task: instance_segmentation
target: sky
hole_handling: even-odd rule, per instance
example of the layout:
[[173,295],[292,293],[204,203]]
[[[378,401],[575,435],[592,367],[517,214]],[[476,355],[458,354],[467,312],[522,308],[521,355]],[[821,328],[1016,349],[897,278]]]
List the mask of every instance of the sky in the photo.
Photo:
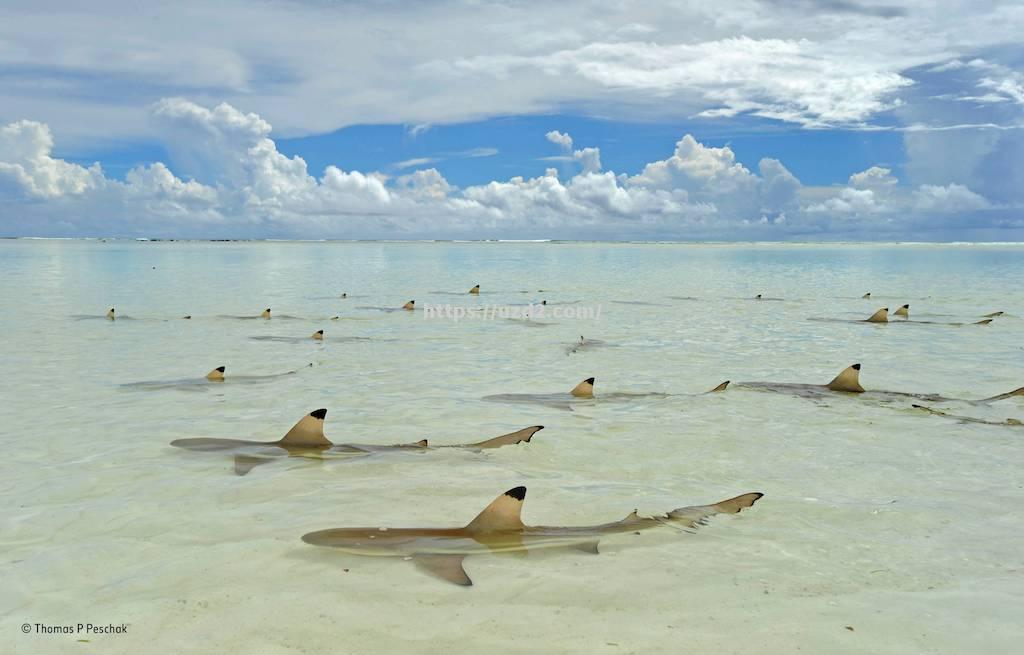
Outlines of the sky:
[[0,8],[0,236],[199,238],[1024,241],[1024,5],[1018,1],[746,0],[715,2],[541,2],[304,0],[149,3],[98,0],[90,3],[8,0]]

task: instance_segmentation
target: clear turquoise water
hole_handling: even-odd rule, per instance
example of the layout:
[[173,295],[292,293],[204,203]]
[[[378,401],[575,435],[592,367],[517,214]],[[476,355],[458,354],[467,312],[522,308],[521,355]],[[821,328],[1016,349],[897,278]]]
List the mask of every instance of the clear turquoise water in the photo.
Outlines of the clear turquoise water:
[[[0,241],[0,273],[3,278],[0,503],[0,651],[23,653],[216,652],[220,653],[469,652],[908,653],[1012,652],[1019,648],[1024,597],[1023,428],[967,424],[839,397],[822,403],[734,388],[723,394],[586,405],[569,412],[549,407],[482,402],[484,394],[562,392],[592,374],[601,392],[701,393],[726,379],[825,382],[850,363],[862,362],[864,386],[978,398],[1024,385],[1024,246],[339,243],[183,243]],[[766,498],[740,517],[721,517],[695,535],[658,531],[607,539],[599,556],[568,552],[470,558],[465,566],[477,585],[465,590],[425,576],[405,561],[348,556],[304,545],[299,535],[331,526],[464,524],[499,492],[520,483],[529,488],[523,519],[547,525],[596,523],[760,490]],[[170,440],[191,436],[277,439],[305,412],[328,407],[326,433],[334,441],[459,443],[479,440],[537,423],[547,426],[530,444],[478,454],[452,450],[320,464],[290,460],[235,477],[229,458],[172,450]],[[545,327],[510,321],[427,320],[422,313],[364,311],[361,306],[398,307],[408,299],[466,307],[537,301],[601,308],[598,320],[545,319]],[[129,390],[123,382],[199,377],[219,364],[238,375],[281,372],[311,363],[314,367],[267,385],[220,385],[203,392]],[[808,316],[856,318],[906,302],[917,319],[970,321],[997,309],[1008,313],[988,326],[875,325],[807,321]],[[21,635],[22,622],[55,624],[130,623],[125,636]],[[1024,399],[986,407],[947,405],[947,409],[991,419],[1024,418]],[[324,344],[253,341],[250,335],[304,336],[325,328]],[[220,315],[258,313],[266,306],[300,320],[238,321]],[[608,348],[566,355],[579,334],[609,342]],[[77,314],[101,317],[111,305],[127,320],[75,320]],[[461,293],[478,282],[484,290],[478,299]],[[370,341],[332,342],[338,336],[370,337]],[[757,292],[784,302],[753,302]]]

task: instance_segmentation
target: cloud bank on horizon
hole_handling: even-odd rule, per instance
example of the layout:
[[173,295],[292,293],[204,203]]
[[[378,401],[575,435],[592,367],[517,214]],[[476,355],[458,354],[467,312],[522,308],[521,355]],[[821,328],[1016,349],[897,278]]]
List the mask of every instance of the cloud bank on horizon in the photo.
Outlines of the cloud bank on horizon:
[[[1024,234],[1024,51],[1017,42],[1024,27],[1024,7],[1018,3],[948,3],[939,11],[930,2],[754,1],[713,7],[698,2],[671,8],[628,2],[605,6],[527,2],[513,7],[468,2],[337,4],[310,1],[212,5],[185,3],[174,11],[106,1],[85,11],[14,3],[0,10],[0,187],[0,236],[77,236],[371,238],[575,238],[614,239],[1021,238]],[[335,164],[313,172],[301,156],[282,154],[273,137],[323,134],[353,125],[390,123],[408,125],[411,138],[434,125],[553,111],[620,121],[675,120],[687,123],[671,154],[630,171],[605,170],[600,150],[559,129],[535,136],[558,166],[539,174],[459,186],[441,174],[445,159],[500,158],[493,148],[475,148],[397,162],[388,172],[345,170]],[[891,131],[900,133],[907,159],[899,176],[883,161],[825,187],[802,184],[780,159],[764,156],[755,167],[741,164],[731,146],[710,147],[693,135],[703,123],[749,130],[785,126],[809,141],[830,130]],[[77,161],[113,143],[159,143],[169,159],[134,166],[121,178]]]

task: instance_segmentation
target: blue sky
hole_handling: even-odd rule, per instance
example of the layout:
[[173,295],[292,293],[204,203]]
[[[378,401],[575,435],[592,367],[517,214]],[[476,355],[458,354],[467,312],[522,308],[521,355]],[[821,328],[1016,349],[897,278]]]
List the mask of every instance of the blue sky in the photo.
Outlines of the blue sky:
[[1024,47],[1024,8],[1018,3],[910,2],[893,5],[873,0],[656,4],[625,1],[612,3],[488,3],[448,0],[427,3],[187,2],[172,8],[103,0],[85,10],[70,3],[14,2],[0,8],[0,235],[81,236],[404,238],[816,239],[1024,240]]

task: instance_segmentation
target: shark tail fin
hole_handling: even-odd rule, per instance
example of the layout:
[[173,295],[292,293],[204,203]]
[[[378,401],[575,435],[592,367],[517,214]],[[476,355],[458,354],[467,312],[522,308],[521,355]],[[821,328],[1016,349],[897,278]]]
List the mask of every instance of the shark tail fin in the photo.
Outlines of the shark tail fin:
[[995,402],[1018,396],[1024,396],[1024,387],[1020,387],[1009,392],[983,399],[976,402],[987,403]]
[[987,325],[993,322],[993,319],[989,318],[975,322],[974,324],[981,325]]
[[730,381],[728,380],[721,383],[714,388],[705,393],[715,393],[725,391],[730,383]]
[[595,378],[591,377],[584,380],[571,390],[570,394],[577,397],[582,397],[589,398],[593,396]]
[[862,366],[858,363],[850,366],[842,371],[830,382],[826,385],[829,390],[836,391],[842,391],[847,392],[860,393],[865,391],[859,382],[859,373]]
[[330,446],[331,442],[324,436],[323,427],[327,409],[318,409],[300,419],[289,431],[285,436],[276,443],[281,446]]
[[888,308],[886,307],[878,310],[868,318],[867,317],[866,322],[879,323],[888,323]]
[[523,442],[529,442],[534,435],[545,427],[541,425],[529,427],[510,433],[480,442],[466,445],[469,447],[488,449],[517,444]]
[[225,379],[225,375],[226,366],[220,366],[210,371],[206,376],[205,376],[207,380],[214,381],[222,381]]
[[719,514],[735,514],[751,506],[764,495],[759,492],[751,492],[709,505],[678,508],[669,512],[667,516],[670,520],[680,522],[691,528],[696,528],[705,524],[710,517]]
[[496,498],[465,527],[471,533],[509,531],[522,529],[524,525],[521,519],[521,512],[526,493],[526,487],[521,486],[510,489]]

